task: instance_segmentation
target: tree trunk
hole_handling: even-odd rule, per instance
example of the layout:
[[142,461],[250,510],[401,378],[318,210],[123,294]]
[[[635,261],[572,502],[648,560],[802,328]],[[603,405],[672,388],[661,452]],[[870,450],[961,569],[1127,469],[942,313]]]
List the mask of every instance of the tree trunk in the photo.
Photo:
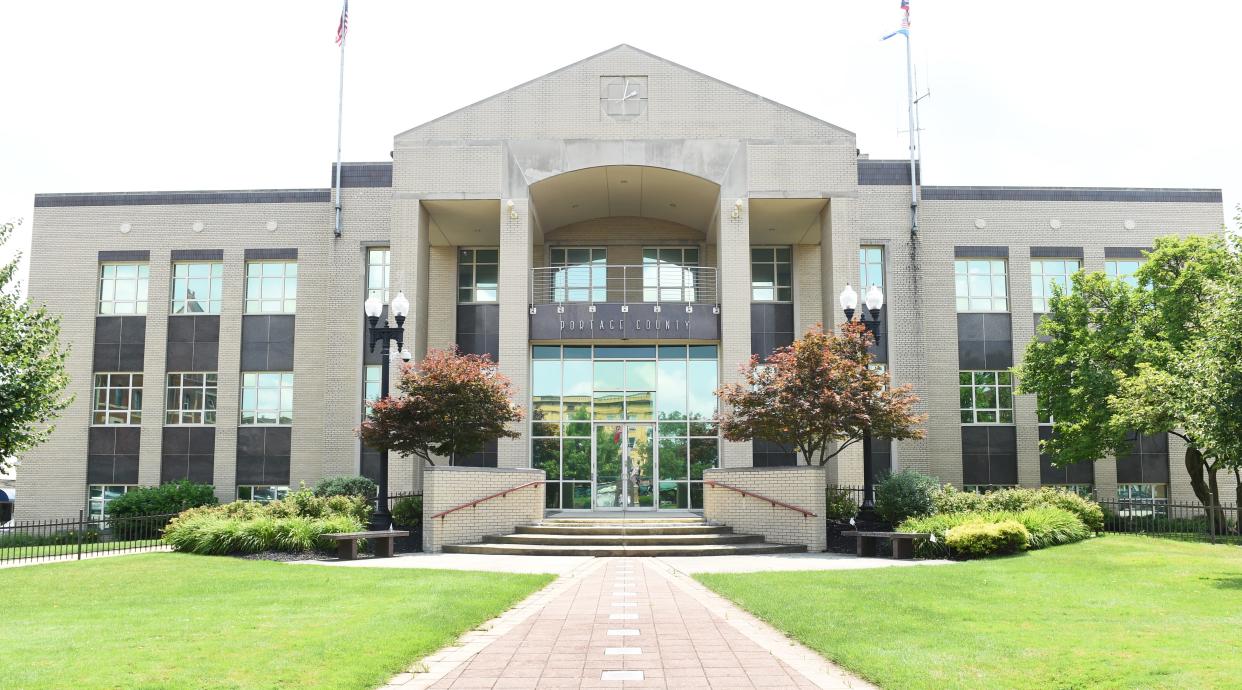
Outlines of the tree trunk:
[[1197,498],[1203,505],[1207,506],[1212,498],[1207,482],[1204,477],[1205,465],[1201,451],[1193,445],[1188,445],[1185,454],[1184,462],[1189,475],[1192,488]]
[[1209,493],[1211,500],[1209,508],[1212,514],[1210,518],[1210,524],[1217,534],[1223,534],[1228,532],[1228,525],[1225,514],[1221,504],[1217,475],[1218,468],[1214,462],[1213,464],[1204,465],[1207,472]]
[[1239,530],[1242,531],[1242,469],[1238,468],[1234,469],[1236,485],[1235,507],[1240,511],[1239,518]]

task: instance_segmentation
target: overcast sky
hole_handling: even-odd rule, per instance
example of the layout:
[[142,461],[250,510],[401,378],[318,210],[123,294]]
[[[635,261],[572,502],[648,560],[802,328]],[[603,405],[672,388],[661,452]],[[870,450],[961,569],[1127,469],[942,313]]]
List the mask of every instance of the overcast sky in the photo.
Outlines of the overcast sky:
[[[58,192],[327,187],[335,151],[339,51],[333,43],[340,1],[62,2],[5,3],[0,63],[0,218],[26,217],[26,226],[13,244],[26,249],[35,192]],[[930,184],[1223,187],[1227,219],[1242,199],[1240,55],[1232,32],[1242,23],[1242,1],[1146,2],[911,0],[915,59],[922,89],[931,91],[922,108],[924,179]],[[856,132],[860,149],[874,158],[905,158],[905,51],[900,39],[878,40],[899,22],[898,0],[838,0],[819,2],[506,2],[353,0],[346,62],[344,160],[388,161],[394,134],[620,43],[636,46]]]

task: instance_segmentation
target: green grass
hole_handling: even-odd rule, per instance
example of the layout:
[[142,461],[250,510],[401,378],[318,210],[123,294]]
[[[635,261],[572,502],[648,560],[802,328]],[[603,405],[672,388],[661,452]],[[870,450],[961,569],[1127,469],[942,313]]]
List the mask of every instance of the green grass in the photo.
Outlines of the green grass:
[[[78,547],[75,543],[65,545],[48,545],[0,548],[0,562],[9,559],[43,558],[77,553]],[[140,540],[87,543],[82,544],[82,553],[86,554],[98,551],[106,551],[156,547],[164,545],[157,538]]]
[[326,567],[177,554],[156,553],[0,570],[0,590],[3,594],[4,653],[0,655],[0,686],[18,688],[60,687],[89,688],[372,688],[553,580],[552,575],[497,575],[481,572]]
[[1242,654],[1238,653],[1242,616],[1242,549],[1131,536],[1109,536],[1017,556],[949,565],[857,571],[698,575],[699,581],[846,668],[886,688],[1185,688],[1242,687]]

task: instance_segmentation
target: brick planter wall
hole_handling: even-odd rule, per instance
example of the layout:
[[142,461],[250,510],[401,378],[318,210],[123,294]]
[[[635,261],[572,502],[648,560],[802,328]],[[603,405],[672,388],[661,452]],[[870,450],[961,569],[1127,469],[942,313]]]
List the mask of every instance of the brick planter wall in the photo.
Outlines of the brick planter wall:
[[826,549],[825,496],[825,473],[822,467],[797,466],[793,467],[729,468],[710,469],[704,472],[704,479],[718,482],[783,502],[814,513],[813,517],[725,488],[705,485],[705,518],[733,527],[737,533],[761,535],[769,542],[787,544],[805,544],[809,551],[818,552]]
[[432,518],[436,513],[533,481],[542,481],[545,477],[543,470],[533,469],[436,466],[423,469],[423,551],[432,553],[440,552],[443,545],[477,543],[485,536],[512,533],[516,526],[535,523],[542,519],[544,512],[544,486],[540,485],[525,488],[452,513],[441,518]]

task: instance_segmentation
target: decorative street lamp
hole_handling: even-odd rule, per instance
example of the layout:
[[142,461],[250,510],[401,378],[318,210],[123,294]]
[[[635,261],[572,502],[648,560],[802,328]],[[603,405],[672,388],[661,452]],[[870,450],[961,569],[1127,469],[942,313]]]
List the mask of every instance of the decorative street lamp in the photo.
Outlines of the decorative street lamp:
[[[377,342],[381,344],[381,356],[380,399],[387,398],[389,394],[390,362],[399,359],[408,362],[413,358],[410,351],[403,346],[404,324],[409,311],[409,303],[401,291],[390,303],[390,310],[395,319],[396,327],[390,327],[386,318],[383,325],[379,326],[379,320],[385,307],[379,298],[373,295],[366,300],[364,307],[369,326],[369,349],[374,353]],[[374,530],[385,530],[390,528],[391,522],[388,505],[388,449],[380,449],[379,483],[377,507],[372,524]],[[396,344],[396,350],[390,347],[394,340]]]
[[[865,305],[871,316],[870,320],[866,319],[864,314],[859,314],[859,321],[873,337],[877,345],[881,338],[881,326],[880,311],[884,303],[883,291],[873,283],[866,292]],[[869,427],[863,438],[863,452],[864,496],[860,508],[862,513],[870,515],[874,510],[874,485],[872,439]],[[848,282],[840,295],[840,303],[847,321],[852,321],[858,305],[858,295]]]

